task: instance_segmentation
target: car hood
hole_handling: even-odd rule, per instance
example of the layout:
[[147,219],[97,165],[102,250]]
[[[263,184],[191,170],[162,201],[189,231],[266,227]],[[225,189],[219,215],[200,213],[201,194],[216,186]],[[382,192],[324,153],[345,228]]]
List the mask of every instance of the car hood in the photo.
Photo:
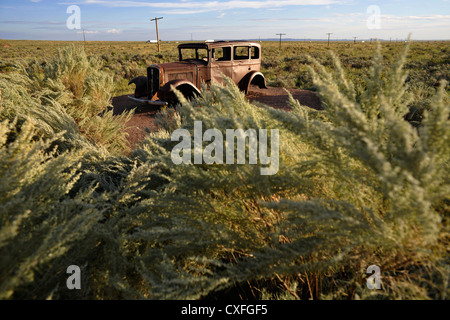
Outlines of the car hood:
[[178,62],[174,62],[158,64],[159,67],[166,71],[179,70],[184,70],[188,68],[196,67],[198,65],[203,65],[199,60],[197,64],[196,61],[180,61]]

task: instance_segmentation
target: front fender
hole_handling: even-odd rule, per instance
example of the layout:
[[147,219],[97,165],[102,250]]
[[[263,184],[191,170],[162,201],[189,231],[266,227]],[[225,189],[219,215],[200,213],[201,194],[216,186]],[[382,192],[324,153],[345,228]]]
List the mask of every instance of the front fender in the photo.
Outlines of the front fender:
[[191,98],[195,96],[199,96],[201,94],[197,87],[191,82],[187,80],[180,79],[176,79],[168,82],[161,87],[158,93],[158,98],[164,101],[171,101],[177,98],[172,90],[172,86],[178,90],[187,98]]
[[140,98],[145,97],[148,95],[147,78],[146,76],[138,76],[129,81],[128,85],[134,84],[136,85],[134,97],[136,98]]

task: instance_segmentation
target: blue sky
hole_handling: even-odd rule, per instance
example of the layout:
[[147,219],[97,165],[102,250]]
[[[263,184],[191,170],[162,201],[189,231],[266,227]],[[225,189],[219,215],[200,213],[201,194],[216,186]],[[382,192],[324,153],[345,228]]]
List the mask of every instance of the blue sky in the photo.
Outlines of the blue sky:
[[[146,0],[121,1],[105,0],[0,0],[0,39],[67,40],[82,40],[84,29],[86,40],[125,40],[142,41],[156,39],[155,24],[149,20],[155,17],[164,17],[159,23],[160,39],[164,41],[185,40],[228,39],[275,38],[277,33],[285,33],[286,38],[311,39],[326,39],[326,32],[332,32],[331,39],[367,39],[371,38],[390,39],[406,39],[411,32],[413,40],[450,39],[450,0],[431,0],[427,1],[405,0],[376,1],[338,0],[284,0],[280,1],[266,0],[180,0],[172,1],[158,0],[154,1]],[[69,29],[67,23],[74,11],[67,12],[67,8],[75,4],[80,10],[80,29]]]

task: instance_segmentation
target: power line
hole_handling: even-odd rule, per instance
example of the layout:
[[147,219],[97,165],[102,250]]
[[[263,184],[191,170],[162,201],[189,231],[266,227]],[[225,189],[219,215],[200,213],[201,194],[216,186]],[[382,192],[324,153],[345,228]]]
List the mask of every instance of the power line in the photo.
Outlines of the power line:
[[155,21],[156,23],[156,33],[157,37],[158,49],[158,54],[160,51],[160,44],[159,37],[158,24],[158,20],[163,19],[163,17],[156,18],[156,16],[153,20],[152,18],[151,21]]

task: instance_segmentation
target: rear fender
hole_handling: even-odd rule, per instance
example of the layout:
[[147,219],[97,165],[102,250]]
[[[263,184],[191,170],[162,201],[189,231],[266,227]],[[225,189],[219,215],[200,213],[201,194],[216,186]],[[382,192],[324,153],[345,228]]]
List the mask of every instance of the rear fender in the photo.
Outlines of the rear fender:
[[259,88],[267,88],[266,83],[266,81],[264,76],[261,72],[255,71],[251,71],[253,72],[249,72],[239,83],[238,86],[240,90],[245,92],[245,94],[248,94],[249,88],[251,84],[255,84],[259,86]]

